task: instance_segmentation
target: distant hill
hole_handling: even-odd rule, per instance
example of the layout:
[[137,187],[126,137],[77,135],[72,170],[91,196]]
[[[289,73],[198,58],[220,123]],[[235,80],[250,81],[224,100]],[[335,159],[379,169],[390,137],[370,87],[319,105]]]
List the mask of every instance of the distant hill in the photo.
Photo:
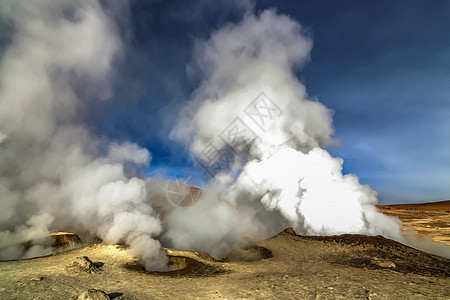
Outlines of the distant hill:
[[445,200],[447,201],[429,202],[424,203],[402,204],[382,205],[378,205],[379,208],[391,209],[399,209],[420,210],[446,210],[450,210],[450,200]]

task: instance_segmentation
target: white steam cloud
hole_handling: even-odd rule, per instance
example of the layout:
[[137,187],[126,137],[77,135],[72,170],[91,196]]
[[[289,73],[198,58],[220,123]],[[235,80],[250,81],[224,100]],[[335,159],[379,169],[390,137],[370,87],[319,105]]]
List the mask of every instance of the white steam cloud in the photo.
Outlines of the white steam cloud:
[[[144,261],[147,269],[166,269],[167,259],[160,247],[159,242],[151,238],[161,232],[160,222],[148,201],[147,193],[144,181],[136,178],[127,178],[124,173],[124,162],[139,165],[148,163],[150,156],[148,152],[131,143],[104,144],[90,134],[77,119],[77,114],[89,99],[107,97],[110,93],[109,82],[112,76],[112,66],[115,58],[120,54],[122,46],[115,27],[98,0],[66,1],[56,0],[34,1],[15,1],[3,1],[0,5],[1,16],[14,24],[14,34],[11,43],[3,54],[0,69],[0,197],[2,204],[0,215],[0,259],[10,259],[40,255],[50,252],[49,231],[53,229],[74,231],[100,237],[107,242],[113,243],[124,242],[131,246],[132,253]],[[32,247],[25,247],[24,242],[33,242]]]
[[[223,180],[228,176],[219,174],[222,191],[218,191],[233,216],[227,219],[232,225],[213,217],[228,234],[250,229],[245,218],[236,216],[245,208],[264,206],[265,214],[250,214],[251,224],[258,224],[258,230],[274,223],[289,224],[300,234],[321,235],[356,233],[372,235],[380,234],[403,242],[399,220],[381,214],[375,206],[377,202],[376,193],[367,186],[361,185],[355,175],[342,175],[342,159],[334,158],[320,147],[332,143],[331,113],[325,106],[307,96],[305,87],[297,78],[294,72],[308,60],[312,44],[311,40],[298,23],[287,17],[268,10],[258,16],[247,15],[240,24],[228,26],[214,33],[208,41],[198,45],[195,58],[196,66],[205,78],[195,95],[192,104],[184,110],[182,120],[171,136],[188,142],[193,140],[191,147],[194,154],[200,157],[212,145],[217,149],[225,149],[228,141],[218,138],[229,130],[232,134],[245,131],[250,133],[241,137],[241,144],[250,144],[245,161],[235,159],[233,167],[243,169],[237,180]],[[259,111],[249,112],[249,104],[263,91],[266,103],[274,103],[272,111],[261,105]],[[186,224],[177,229],[178,238],[174,243],[179,246],[190,246],[183,243],[179,231],[184,227],[184,233],[191,235],[205,230],[193,230]],[[210,215],[206,212],[215,210],[205,207],[202,213],[199,205],[197,214]],[[201,228],[210,228],[209,219]],[[211,201],[206,194],[200,201]],[[177,216],[177,220],[185,220],[185,216]],[[266,228],[264,232],[271,233],[270,228]],[[236,117],[241,118],[237,125]]]
[[[186,211],[174,212],[175,217],[169,219],[169,228],[166,233],[176,247],[195,249],[200,246],[215,255],[223,254],[228,249],[254,238],[269,237],[285,226],[292,226],[297,233],[308,235],[331,235],[348,233],[371,235],[381,235],[448,258],[448,247],[412,238],[410,234],[405,238],[402,234],[402,224],[399,219],[383,215],[376,207],[378,194],[366,185],[360,185],[357,175],[342,175],[342,159],[333,157],[322,147],[333,144],[332,112],[307,94],[305,86],[299,81],[295,73],[308,61],[312,43],[307,33],[297,22],[272,10],[266,10],[259,15],[247,14],[239,24],[229,25],[217,31],[206,41],[197,45],[191,70],[198,71],[204,78],[191,103],[182,113],[180,122],[172,132],[171,137],[188,143],[195,157],[208,161],[213,151],[218,149],[216,157],[223,158],[230,148],[240,151],[247,145],[247,150],[232,158],[231,170],[217,173],[215,184],[207,187],[198,204]],[[208,236],[208,241],[194,245],[190,242]],[[222,205],[201,204],[202,202],[218,203]]]

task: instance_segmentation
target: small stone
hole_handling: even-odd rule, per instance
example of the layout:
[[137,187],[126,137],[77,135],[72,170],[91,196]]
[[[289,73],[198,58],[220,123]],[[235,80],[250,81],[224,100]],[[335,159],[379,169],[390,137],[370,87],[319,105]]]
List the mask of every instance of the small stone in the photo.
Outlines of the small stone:
[[82,256],[84,257],[78,257],[74,260],[72,265],[79,270],[82,271],[91,273],[96,271],[99,268],[86,256]]
[[110,297],[103,291],[94,289],[90,289],[86,291],[85,291],[79,295],[77,299],[80,300],[110,300]]
[[40,281],[45,279],[47,277],[41,276],[35,276],[37,277],[32,277],[31,280],[34,281]]
[[396,268],[396,264],[393,262],[389,260],[376,258],[372,258],[374,259],[371,259],[371,264],[384,268]]

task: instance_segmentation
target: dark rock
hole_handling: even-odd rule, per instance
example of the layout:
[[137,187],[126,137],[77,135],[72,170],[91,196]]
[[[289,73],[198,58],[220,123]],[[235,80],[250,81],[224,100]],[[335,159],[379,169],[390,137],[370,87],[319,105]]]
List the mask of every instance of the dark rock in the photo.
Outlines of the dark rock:
[[81,257],[77,257],[73,262],[72,266],[78,270],[78,271],[82,271],[90,273],[96,272],[99,268],[99,263],[93,263],[87,256],[83,256]]

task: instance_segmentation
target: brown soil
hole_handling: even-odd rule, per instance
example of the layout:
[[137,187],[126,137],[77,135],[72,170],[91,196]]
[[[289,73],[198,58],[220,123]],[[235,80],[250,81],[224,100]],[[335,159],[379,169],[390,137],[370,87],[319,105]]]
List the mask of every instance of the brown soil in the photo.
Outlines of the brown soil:
[[433,210],[440,211],[445,211],[450,212],[450,200],[445,201],[431,202],[424,203],[402,204],[381,205],[377,207],[383,208],[400,209],[420,210],[433,211]]
[[[204,252],[184,251],[167,249],[173,267],[182,268],[175,271],[161,273],[144,271],[142,266],[121,246],[98,244],[45,257],[19,261],[0,262],[0,299],[71,299],[90,289],[104,290],[111,299],[184,299],[240,298],[259,299],[279,298],[284,299],[371,299],[450,298],[450,260],[422,252],[379,236],[346,235],[327,237],[307,237],[295,235],[291,229],[241,251],[235,251],[228,256],[228,262],[216,260]],[[99,266],[96,272],[78,272],[70,267],[77,257],[88,256],[90,260]]]
[[444,243],[450,246],[450,200],[448,201],[432,202],[428,203],[410,204],[379,205],[378,207],[382,213],[399,218],[403,222],[404,230],[413,229],[417,232],[420,237],[429,236],[435,241]]

